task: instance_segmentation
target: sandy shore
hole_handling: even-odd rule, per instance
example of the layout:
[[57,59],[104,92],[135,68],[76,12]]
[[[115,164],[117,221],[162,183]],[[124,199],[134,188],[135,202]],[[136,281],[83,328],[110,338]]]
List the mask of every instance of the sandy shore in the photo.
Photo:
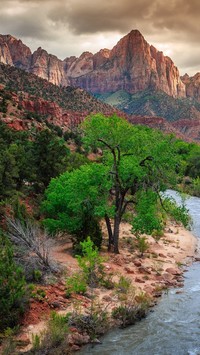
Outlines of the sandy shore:
[[[132,286],[135,290],[136,294],[143,292],[149,297],[155,300],[162,294],[162,290],[171,287],[179,287],[183,286],[183,279],[182,274],[186,268],[186,266],[191,264],[195,257],[197,249],[197,239],[188,231],[179,225],[171,223],[166,226],[164,234],[157,242],[153,237],[147,235],[147,240],[149,245],[148,249],[142,257],[135,246],[135,238],[131,231],[131,226],[127,223],[122,223],[120,231],[120,254],[116,255],[107,253],[103,245],[101,255],[107,260],[104,262],[106,273],[110,275],[113,281],[117,282],[122,275],[130,279]],[[74,302],[79,302],[83,311],[87,313],[91,302],[89,296],[74,295],[71,299],[66,299],[65,294],[65,279],[54,285],[41,286],[40,288],[44,289],[46,296],[43,301],[32,300],[30,310],[26,316],[20,337],[25,343],[29,344],[24,350],[31,349],[32,334],[37,334],[44,330],[51,310],[55,308],[58,313],[65,314],[73,309]],[[52,253],[52,257],[66,269],[66,274],[69,275],[78,270],[78,265],[76,259],[71,256],[70,244],[63,243],[54,247]],[[109,313],[120,303],[114,290],[108,290],[102,287],[94,290],[95,295],[102,308],[106,308]],[[80,336],[78,346],[74,340],[74,350],[79,348],[80,344]],[[72,344],[74,339],[71,339]]]

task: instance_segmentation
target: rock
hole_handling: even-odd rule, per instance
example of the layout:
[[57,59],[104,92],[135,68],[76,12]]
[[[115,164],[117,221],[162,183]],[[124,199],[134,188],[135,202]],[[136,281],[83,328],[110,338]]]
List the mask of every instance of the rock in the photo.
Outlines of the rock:
[[195,261],[198,262],[200,262],[200,257],[195,257]]
[[89,335],[83,335],[79,333],[74,333],[69,335],[69,344],[81,345],[88,344],[90,340],[90,339]]
[[158,255],[163,258],[166,258],[166,255],[162,254],[164,253],[159,253]]
[[24,347],[30,344],[30,340],[27,334],[23,333],[21,334],[20,335],[16,337],[16,345],[20,347]]
[[134,261],[134,264],[136,267],[140,267],[142,265],[140,261]]
[[137,277],[135,278],[135,282],[141,283],[145,283],[145,281]]
[[179,270],[174,268],[167,268],[166,271],[167,272],[170,274],[175,275],[180,275],[183,273]]
[[151,274],[151,270],[150,272],[149,268],[141,266],[141,267],[138,268],[138,270],[140,273]]
[[112,302],[112,297],[111,297],[107,295],[106,295],[102,297],[102,301],[108,302]]
[[182,82],[185,84],[186,88],[186,93],[187,97],[191,97],[196,99],[196,100],[200,102],[200,73],[196,73],[193,77],[189,77],[188,74],[185,74],[185,75],[181,77]]
[[163,276],[161,277],[165,280],[163,281],[171,281],[173,277],[173,275],[169,273],[165,273],[161,275]]
[[135,273],[134,270],[129,267],[125,267],[124,270],[129,274],[134,274]]
[[62,305],[58,302],[54,301],[54,302],[49,303],[50,307],[53,308],[60,308],[61,306]]
[[74,351],[78,351],[82,348],[79,346],[74,344],[74,345],[71,346],[71,350]]
[[[80,87],[90,92],[95,93],[115,92],[119,90],[123,90],[132,94],[142,90],[151,89],[160,90],[174,97],[186,97],[185,84],[181,81],[178,70],[170,58],[163,55],[164,54],[148,44],[142,35],[138,30],[132,30],[115,45],[112,50],[103,49],[94,55],[89,52],[83,52],[79,58],[73,57],[67,58],[63,61],[52,55],[40,47],[32,54],[29,48],[20,41],[11,36],[0,35],[0,60],[5,63],[18,67],[49,81],[54,84],[59,85]],[[196,93],[192,90],[192,95]],[[197,82],[198,78],[194,80]]]

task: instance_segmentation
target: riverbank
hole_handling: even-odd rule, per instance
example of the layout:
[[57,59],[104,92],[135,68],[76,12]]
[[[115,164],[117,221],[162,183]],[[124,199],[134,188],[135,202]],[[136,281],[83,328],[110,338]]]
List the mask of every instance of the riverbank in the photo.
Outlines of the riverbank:
[[[131,226],[127,223],[122,223],[120,233],[120,255],[107,254],[103,245],[101,255],[107,260],[104,264],[106,272],[109,275],[113,282],[117,283],[121,276],[130,279],[134,292],[141,295],[141,292],[145,292],[146,296],[150,299],[152,304],[161,296],[163,289],[170,287],[181,287],[184,280],[182,276],[185,266],[190,264],[194,260],[197,247],[197,239],[188,231],[176,224],[171,223],[166,226],[164,234],[161,239],[156,241],[153,237],[148,236],[149,248],[143,255],[134,247],[135,239],[131,232]],[[79,295],[74,295],[67,300],[65,293],[66,276],[61,278],[58,283],[37,287],[44,292],[45,297],[31,300],[30,310],[26,315],[20,338],[27,346],[24,351],[31,348],[32,334],[39,334],[44,330],[51,311],[54,310],[63,315],[72,311],[77,302],[83,313],[87,314],[90,310],[91,302],[90,291],[85,296]],[[67,275],[71,275],[78,270],[77,260],[71,256],[71,245],[68,243],[62,243],[53,248],[52,252],[52,256],[56,261],[60,263],[65,270]],[[102,287],[94,289],[94,294],[99,304],[101,309],[105,309],[110,314],[120,303],[115,289],[106,289]],[[81,334],[72,326],[69,342],[72,351],[77,350],[83,345],[89,341],[89,337],[85,334]]]

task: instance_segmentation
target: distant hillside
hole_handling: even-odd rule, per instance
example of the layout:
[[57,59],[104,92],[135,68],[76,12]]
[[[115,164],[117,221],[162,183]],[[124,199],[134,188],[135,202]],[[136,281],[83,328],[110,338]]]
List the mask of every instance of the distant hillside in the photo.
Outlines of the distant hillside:
[[46,120],[51,121],[55,124],[61,126],[64,130],[79,123],[88,115],[91,113],[101,112],[106,115],[111,115],[116,112],[122,116],[125,115],[109,105],[97,100],[96,98],[82,89],[69,87],[60,87],[50,83],[47,81],[25,71],[8,65],[0,64],[0,83],[1,87],[0,96],[1,103],[0,108],[0,118],[18,129],[24,129],[29,128],[34,124],[41,126]]
[[126,113],[130,115],[134,115],[149,116],[151,117],[156,116],[162,117],[166,119],[171,122],[181,119],[200,119],[200,103],[194,100],[184,98],[176,99],[168,95],[163,92],[148,90],[140,92],[133,94],[128,93],[120,89],[118,92],[112,93],[97,94],[96,97],[106,103],[120,110],[122,110]]

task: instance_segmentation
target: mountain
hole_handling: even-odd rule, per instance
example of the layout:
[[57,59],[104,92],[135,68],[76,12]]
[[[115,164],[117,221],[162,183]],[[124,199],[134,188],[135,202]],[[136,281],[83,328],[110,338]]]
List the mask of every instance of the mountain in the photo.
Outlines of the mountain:
[[70,85],[83,88],[92,93],[97,93],[114,92],[120,90],[124,90],[129,93],[135,93],[142,90],[151,89],[160,90],[174,97],[186,97],[185,87],[180,78],[178,70],[170,58],[163,55],[164,54],[148,44],[142,35],[138,30],[133,30],[119,41],[112,50],[104,49],[95,54],[88,52],[84,52],[79,58],[73,57],[67,58],[63,61],[52,55],[47,53],[44,49],[39,48],[32,54],[29,48],[20,41],[9,35],[0,35],[0,59],[3,63],[12,65],[37,75],[57,85]]
[[0,118],[10,126],[19,130],[29,129],[33,129],[34,127],[41,128],[50,123],[58,126],[64,130],[72,128],[80,123],[85,117],[91,113],[96,113],[101,112],[106,115],[111,115],[115,113],[123,117],[125,114],[109,105],[97,100],[94,96],[79,88],[67,87],[59,87],[33,74],[28,73],[21,69],[0,63]]
[[[186,139],[200,140],[200,73],[191,78],[187,74],[180,79],[178,70],[174,65],[171,59],[165,56],[147,43],[139,31],[134,30],[120,40],[112,50],[104,49],[95,54],[84,52],[79,58],[71,57],[62,61],[55,56],[47,53],[44,49],[38,48],[34,53],[21,41],[9,35],[0,35],[0,62],[5,63],[0,65],[0,84],[2,89],[0,93],[0,101],[5,103],[4,96],[11,95],[11,100],[7,106],[7,112],[4,105],[0,117],[10,125],[18,129],[28,129],[34,125],[39,127],[50,122],[65,130],[81,122],[89,113],[101,112],[107,116],[115,112],[119,115],[125,117],[135,124],[145,124],[151,127],[158,128]],[[87,93],[82,87],[92,92],[97,98]],[[164,123],[163,118],[173,123]]]
[[185,84],[186,88],[186,93],[187,97],[196,99],[199,103],[200,101],[200,73],[196,73],[193,77],[189,77],[188,73],[181,77],[182,82]]

